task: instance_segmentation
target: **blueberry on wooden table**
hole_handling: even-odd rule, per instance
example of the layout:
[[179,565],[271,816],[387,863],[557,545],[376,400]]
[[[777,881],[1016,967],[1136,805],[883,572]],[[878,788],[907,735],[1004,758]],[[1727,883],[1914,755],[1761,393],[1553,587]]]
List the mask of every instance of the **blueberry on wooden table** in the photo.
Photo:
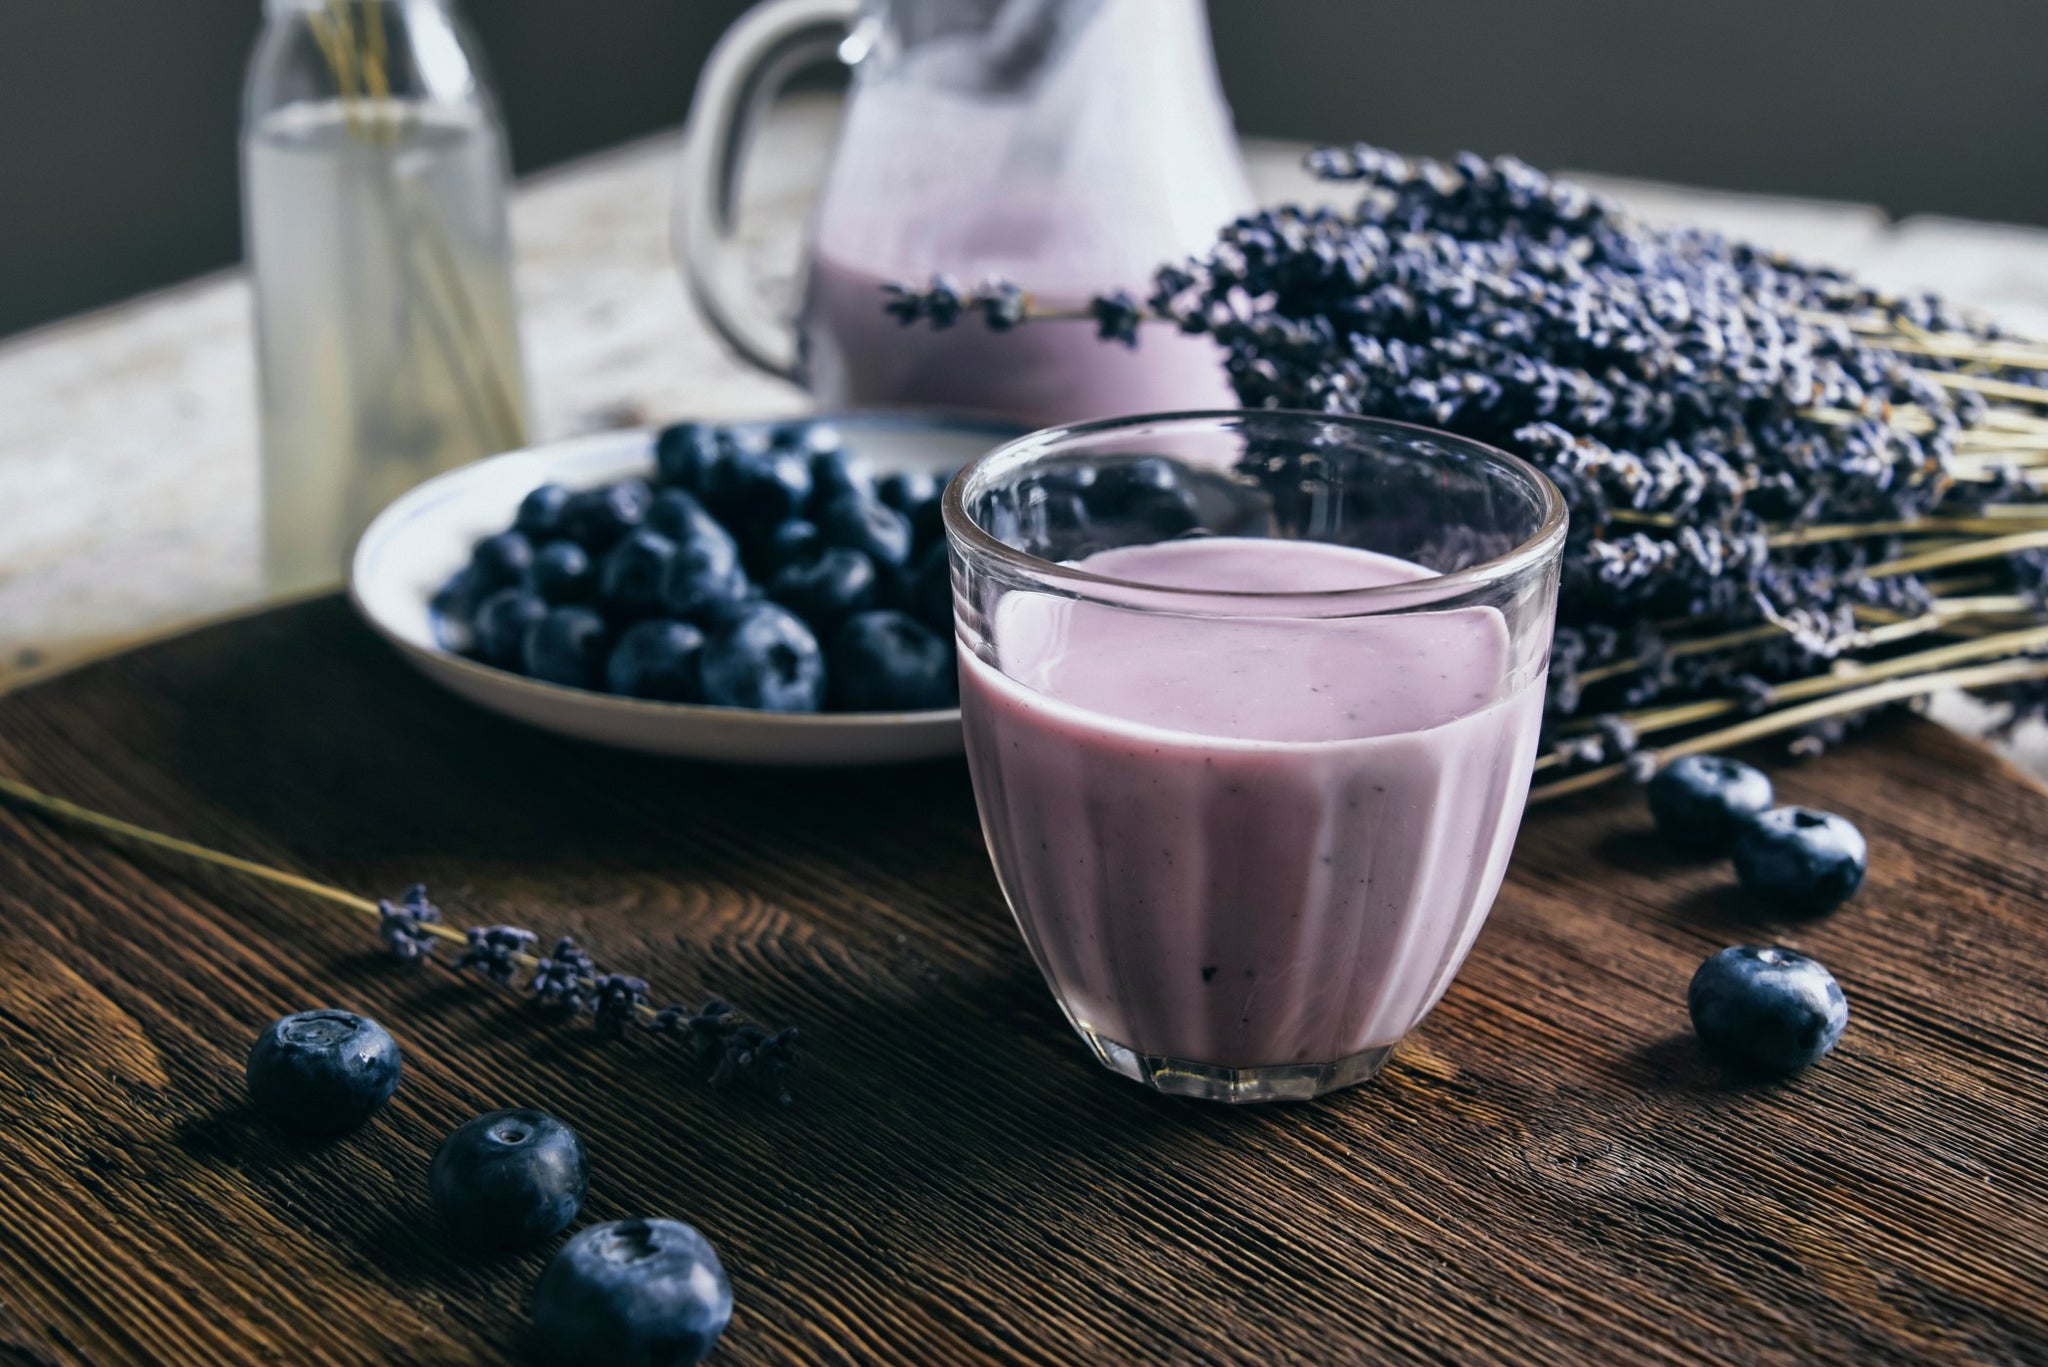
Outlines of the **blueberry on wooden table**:
[[847,711],[909,711],[952,707],[958,700],[957,669],[950,643],[902,612],[886,610],[858,614],[844,623],[833,640],[830,664],[834,706]]
[[541,1344],[552,1361],[607,1367],[683,1367],[703,1361],[730,1320],[733,1308],[731,1287],[712,1244],[692,1226],[670,1219],[633,1219],[592,1226],[576,1234],[553,1259],[539,1281],[534,1298],[534,1323]]
[[1839,815],[1793,806],[1773,809],[1752,820],[1739,834],[1733,850],[1734,865],[1741,885],[1783,910],[1800,915],[1819,915],[1837,907],[1860,888],[1867,870],[1867,843],[1858,828]]
[[833,546],[811,560],[786,566],[768,583],[768,596],[798,615],[821,639],[828,636],[847,618],[874,605],[878,590],[878,577],[874,563],[862,552]]
[[566,606],[550,610],[528,629],[522,654],[524,673],[537,680],[569,687],[592,689],[598,688],[609,647],[608,628],[602,616],[588,607]]
[[825,686],[825,663],[815,636],[797,617],[777,605],[757,602],[742,609],[713,631],[703,650],[700,665],[705,700],[715,705],[784,712],[816,712],[823,706]]
[[1737,946],[1726,949],[1706,960],[1693,976],[1688,993],[1688,1009],[1701,1044],[1710,1055],[1730,1066],[1763,1074],[1786,1075],[1809,1066],[1829,1052],[1841,1037],[1848,1019],[1848,1003],[1832,974],[1816,961],[1793,950],[1776,947]]
[[567,1124],[544,1112],[531,1109],[506,1109],[475,1117],[451,1133],[437,1151],[430,1167],[429,1184],[433,1206],[451,1233],[463,1243],[480,1248],[506,1249],[530,1246],[556,1234],[573,1222],[588,1189],[587,1160],[583,1142]]
[[481,660],[496,667],[518,671],[523,669],[525,644],[528,633],[548,615],[548,604],[537,594],[525,588],[501,589],[484,599],[478,607],[473,621],[473,649]]
[[1729,853],[1742,829],[1770,808],[1775,797],[1769,778],[1754,766],[1721,756],[1683,756],[1660,769],[1647,785],[1647,798],[1654,821],[1663,838],[1679,849],[1717,855]]
[[564,605],[582,602],[593,596],[596,588],[596,570],[591,557],[579,544],[564,537],[543,543],[535,553],[531,577],[532,589],[551,605]]
[[670,618],[651,618],[634,624],[622,634],[606,662],[605,687],[614,694],[656,701],[695,703],[704,701],[699,661],[706,636],[698,627]]
[[378,1022],[345,1010],[327,1009],[295,1013],[271,1023],[257,1039],[247,1059],[246,1074],[250,1099],[261,1113],[283,1128],[306,1134],[332,1134],[357,1127],[386,1102],[398,1085],[402,1068],[400,1047]]

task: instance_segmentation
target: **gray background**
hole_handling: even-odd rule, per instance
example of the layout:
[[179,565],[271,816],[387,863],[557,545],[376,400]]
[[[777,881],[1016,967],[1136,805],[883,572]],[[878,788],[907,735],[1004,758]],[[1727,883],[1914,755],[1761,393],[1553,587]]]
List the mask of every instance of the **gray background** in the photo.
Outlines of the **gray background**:
[[[1513,151],[1534,162],[1733,189],[1861,200],[1900,214],[1927,212],[2048,225],[2048,0],[1281,0],[1209,0],[1223,77],[1242,130],[1266,135],[1373,141],[1416,152]],[[230,263],[239,257],[235,146],[241,69],[259,20],[259,0],[10,0],[0,32],[0,334]],[[681,120],[702,56],[744,0],[466,0],[505,104],[518,169],[529,170]]]

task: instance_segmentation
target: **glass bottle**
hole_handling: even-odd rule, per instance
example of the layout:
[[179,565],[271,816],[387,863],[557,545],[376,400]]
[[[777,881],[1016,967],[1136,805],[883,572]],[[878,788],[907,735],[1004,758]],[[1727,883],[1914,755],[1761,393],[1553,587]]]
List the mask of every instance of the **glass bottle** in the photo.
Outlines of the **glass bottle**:
[[435,473],[524,443],[525,407],[512,288],[505,137],[470,36],[449,0],[265,0],[266,21],[247,72],[242,140],[245,249],[252,276],[260,376],[266,579],[273,594],[333,585],[357,536],[385,503]]

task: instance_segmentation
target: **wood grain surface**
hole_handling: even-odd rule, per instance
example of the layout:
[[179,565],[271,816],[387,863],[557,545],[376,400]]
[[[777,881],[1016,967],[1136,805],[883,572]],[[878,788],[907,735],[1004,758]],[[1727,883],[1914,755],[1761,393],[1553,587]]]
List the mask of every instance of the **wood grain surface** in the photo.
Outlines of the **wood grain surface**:
[[[571,745],[477,713],[419,680],[328,599],[160,644],[0,700],[0,770],[119,815],[379,896],[424,879],[457,924],[504,921],[583,936],[601,961],[687,999],[722,991],[766,1024],[799,1024],[808,1047],[793,1108],[707,1090],[659,1040],[609,1043],[444,967],[399,968],[350,913],[0,809],[0,1359],[27,1362],[464,1362],[526,1357],[526,1300],[544,1254],[479,1262],[444,1243],[425,1204],[425,1166],[440,1136],[476,1112],[509,1103],[546,1107],[583,1133],[594,1163],[586,1220],[661,1213],[698,1223],[723,1252],[738,1302],[719,1362],[2048,1361],[2048,796],[1969,743],[1909,720],[1778,778],[1784,795],[1848,813],[1871,838],[1872,878],[1852,905],[1816,924],[1757,921],[1720,866],[1670,862],[1629,791],[1599,793],[1531,814],[1502,898],[1455,987],[1375,1083],[1314,1104],[1237,1110],[1155,1097],[1097,1068],[1060,1019],[999,900],[960,763],[840,774],[754,773],[662,762]],[[1843,1045],[1808,1076],[1776,1087],[1733,1082],[1696,1057],[1681,1003],[1696,962],[1727,943],[1794,944],[1831,965],[1853,1005]],[[244,1111],[240,1065],[259,1026],[289,1009],[347,1005],[383,1020],[407,1051],[403,1088],[366,1130],[313,1147],[278,1138]]]

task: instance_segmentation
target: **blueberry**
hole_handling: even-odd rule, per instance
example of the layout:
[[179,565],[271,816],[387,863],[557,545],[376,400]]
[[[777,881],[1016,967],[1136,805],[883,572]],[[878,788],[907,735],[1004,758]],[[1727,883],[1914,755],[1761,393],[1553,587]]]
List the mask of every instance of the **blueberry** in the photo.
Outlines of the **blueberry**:
[[699,669],[704,633],[696,627],[673,619],[653,618],[639,622],[625,632],[613,648],[606,665],[605,679],[608,690],[621,695],[667,702],[702,702],[702,687]]
[[429,609],[436,640],[447,649],[467,649],[478,604],[479,595],[469,567],[465,567],[450,577],[430,598]]
[[629,480],[612,485],[573,494],[562,511],[563,532],[592,552],[602,552],[643,522],[652,500],[651,490],[643,481]]
[[486,598],[478,607],[474,623],[474,649],[480,660],[500,668],[516,670],[521,668],[525,639],[530,629],[547,615],[548,606],[539,595],[523,587],[500,590]]
[[402,1069],[400,1049],[390,1035],[374,1020],[343,1010],[315,1010],[288,1015],[267,1026],[249,1053],[246,1068],[248,1092],[254,1105],[276,1124],[307,1134],[337,1133],[358,1126],[385,1103],[398,1086]]
[[818,528],[811,522],[800,519],[791,519],[780,524],[754,544],[751,551],[753,564],[764,577],[769,577],[788,566],[804,563],[817,557],[823,548]]
[[808,460],[793,451],[772,451],[763,453],[734,455],[711,470],[704,491],[706,503],[723,522],[732,527],[772,527],[802,512],[812,490],[812,476]]
[[824,545],[842,547],[863,552],[879,565],[900,566],[907,562],[911,548],[911,528],[908,520],[900,513],[877,500],[855,494],[843,494],[827,505],[816,518]]
[[1072,491],[1051,490],[1032,494],[1027,524],[1032,528],[1032,535],[1045,549],[1044,553],[1054,558],[1062,558],[1073,551],[1092,524],[1083,495]]
[[907,596],[907,612],[927,628],[944,638],[954,632],[954,607],[950,557],[947,546],[935,544],[924,553]]
[[476,543],[469,566],[472,580],[480,591],[486,593],[502,588],[522,585],[527,581],[534,555],[532,544],[526,536],[516,531],[505,531],[482,539]]
[[1731,1066],[1774,1075],[1790,1074],[1817,1061],[1834,1047],[1848,1022],[1848,1005],[1836,980],[1819,962],[1786,948],[1741,946],[1725,949],[1706,960],[1695,973],[1688,992],[1688,1009],[1701,1044],[1712,1056]]
[[595,590],[596,572],[589,554],[574,541],[558,539],[545,543],[535,554],[532,578],[534,590],[552,606],[586,601]]
[[744,600],[751,589],[729,540],[717,541],[704,539],[681,542],[662,582],[662,604],[672,616],[703,623],[723,606]]
[[645,615],[657,611],[662,605],[667,575],[678,554],[677,543],[659,532],[643,527],[629,533],[606,553],[601,573],[600,590],[603,603],[613,614],[629,617]]
[[1123,525],[1136,527],[1159,539],[1170,539],[1196,528],[1201,522],[1198,503],[1193,492],[1185,488],[1145,492],[1134,496],[1122,515]]
[[934,476],[923,471],[898,471],[884,475],[875,482],[875,495],[880,501],[909,517],[916,507],[937,497],[939,486]]
[[1833,909],[1858,891],[1867,870],[1867,843],[1858,828],[1841,816],[1800,807],[1781,807],[1763,813],[1740,831],[1733,850],[1734,867],[1742,885],[1787,911],[1813,916]]
[[658,476],[661,482],[678,489],[694,492],[701,490],[707,474],[720,458],[721,445],[716,428],[701,423],[679,422],[662,430],[656,438],[655,453]]
[[1705,854],[1727,854],[1743,828],[1773,805],[1773,788],[1768,778],[1752,765],[1719,756],[1683,756],[1661,769],[1648,784],[1647,795],[1651,812],[1661,836],[1677,847]]
[[646,519],[647,526],[677,542],[704,539],[732,542],[731,534],[708,512],[700,501],[689,493],[678,489],[669,489],[656,495],[649,508]]
[[1179,470],[1172,462],[1162,457],[1148,456],[1100,467],[1085,494],[1089,510],[1097,518],[1112,519],[1126,517],[1134,509],[1159,495],[1171,493],[1179,489]]
[[768,584],[768,596],[797,614],[823,639],[846,618],[873,605],[877,591],[877,576],[873,562],[860,552],[834,546],[808,562],[787,566]]
[[439,1216],[457,1240],[477,1248],[503,1249],[530,1246],[556,1234],[573,1222],[588,1188],[585,1148],[576,1133],[559,1119],[534,1109],[505,1109],[478,1116],[454,1130],[435,1153],[429,1172],[430,1195]]
[[816,421],[806,421],[798,423],[785,424],[777,428],[771,439],[772,443],[787,449],[795,450],[809,458],[840,454],[844,451],[844,438],[838,428],[829,423]]
[[551,609],[527,630],[522,653],[524,672],[532,678],[565,686],[593,689],[598,688],[607,651],[607,634],[604,619],[588,607],[570,606]]
[[670,1219],[632,1219],[591,1226],[571,1238],[545,1269],[535,1291],[534,1322],[542,1346],[554,1362],[610,1367],[685,1367],[705,1359],[732,1316],[732,1290],[713,1246],[692,1226]]
[[843,495],[873,496],[873,481],[864,464],[840,450],[832,449],[814,454],[809,460],[814,488],[808,511],[813,520],[828,505]]
[[943,496],[936,496],[914,506],[908,513],[912,529],[914,556],[923,556],[934,546],[944,542],[943,507]]
[[558,484],[549,483],[538,486],[526,495],[519,506],[513,527],[536,543],[561,535],[564,512],[571,497],[570,491]]
[[718,628],[703,648],[701,670],[706,701],[717,705],[785,712],[815,712],[822,706],[825,683],[825,664],[815,636],[798,618],[779,606],[758,603]]
[[841,710],[861,712],[909,711],[951,707],[958,701],[956,665],[946,641],[906,615],[892,610],[862,613],[849,619],[834,637],[830,661],[834,705]]

